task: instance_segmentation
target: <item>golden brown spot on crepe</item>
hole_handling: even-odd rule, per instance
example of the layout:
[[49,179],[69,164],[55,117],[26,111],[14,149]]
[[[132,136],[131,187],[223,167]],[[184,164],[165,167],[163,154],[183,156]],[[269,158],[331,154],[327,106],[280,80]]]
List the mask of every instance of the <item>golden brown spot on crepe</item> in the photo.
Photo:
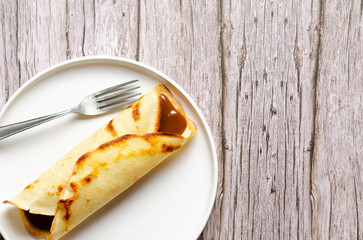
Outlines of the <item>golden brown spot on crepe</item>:
[[11,202],[7,200],[3,201],[3,204],[10,204]]
[[[139,137],[143,138],[147,141],[152,145],[154,145],[155,144],[151,141],[154,137],[159,136],[170,136],[174,137],[183,138],[183,137],[179,135],[174,133],[162,132],[157,132],[155,133],[150,133],[140,136],[141,135],[131,134],[127,134],[114,139],[99,146],[98,149],[101,150],[110,146],[121,142],[134,137]],[[79,160],[76,162],[80,161],[80,158]],[[81,159],[83,157],[82,155]],[[83,160],[83,159],[81,160],[82,162]]]
[[140,104],[138,101],[134,106],[132,112],[132,116],[136,122],[137,121],[140,120],[140,113],[139,108]]
[[75,183],[71,182],[70,185],[70,186],[73,190],[75,193],[77,190],[77,185]]
[[64,206],[66,213],[64,216],[64,218],[67,222],[68,221],[71,215],[71,210],[70,208],[73,202],[77,197],[77,185],[71,181],[70,186],[73,190],[74,193],[72,197],[67,199],[60,199],[59,202],[60,203]]
[[114,139],[99,146],[98,149],[102,150],[103,149],[114,144],[116,144],[129,138],[136,136],[137,135],[131,134],[128,134],[124,135],[120,137]]
[[84,181],[87,183],[89,183],[92,179],[91,175],[92,176],[90,173],[89,175],[84,178]]
[[[93,167],[93,169],[92,173],[86,176],[86,177],[97,178],[98,174],[100,173],[101,169],[102,168],[106,170],[109,170],[109,168],[105,167],[110,164],[106,162],[101,162],[96,165],[98,166]],[[120,153],[119,156],[121,155]]]
[[113,123],[113,119],[107,124],[106,128],[111,134],[113,136],[117,136],[117,133],[114,127]]
[[64,187],[63,185],[58,185],[57,189],[57,193],[55,193],[59,196],[62,191]]
[[90,153],[91,152],[88,152],[84,154],[76,161],[75,165],[77,166],[81,166],[85,160],[89,157]]
[[162,151],[165,152],[173,152],[173,151],[178,149],[182,146],[180,145],[173,145],[163,144],[162,147]]
[[144,97],[143,96],[139,98],[137,102],[130,105],[125,109],[127,109],[133,107],[137,104],[139,104],[140,100]]
[[155,154],[155,150],[152,148],[151,148],[147,151],[146,152],[149,156],[150,154],[150,156]]
[[90,199],[87,198],[86,201],[89,202],[90,202]]
[[34,185],[40,181],[38,180],[36,180],[30,184],[29,185],[24,188],[26,189],[30,189],[34,188]]
[[92,179],[96,177],[96,175],[95,175],[91,173],[92,174],[89,174],[81,180],[82,184],[85,185],[91,182]]
[[99,165],[99,167],[104,167],[108,165],[108,163],[106,162],[101,162],[97,165]]
[[71,213],[70,207],[72,203],[75,200],[73,199],[60,199],[59,202],[64,206],[66,213],[64,216],[64,218],[67,222],[69,220]]

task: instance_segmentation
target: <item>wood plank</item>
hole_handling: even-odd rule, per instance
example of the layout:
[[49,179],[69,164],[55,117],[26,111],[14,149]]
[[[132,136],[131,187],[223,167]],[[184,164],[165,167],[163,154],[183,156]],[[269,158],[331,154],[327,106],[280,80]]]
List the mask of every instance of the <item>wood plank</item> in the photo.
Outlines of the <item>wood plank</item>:
[[62,53],[65,53],[65,44],[64,39],[61,34],[64,20],[64,16],[61,14],[63,10],[60,2],[57,2],[53,9],[50,6],[48,1],[39,1],[35,2],[25,1],[20,2],[12,1],[1,1],[1,13],[2,25],[0,38],[1,66],[1,79],[0,84],[1,88],[0,101],[0,107],[2,107],[8,99],[20,86],[37,73],[53,64],[63,60]]
[[314,239],[363,239],[362,213],[363,194],[363,150],[362,146],[363,140],[363,84],[363,51],[362,36],[363,30],[362,5],[361,1],[331,1],[327,5],[324,1],[321,7],[321,26],[320,49],[317,77],[317,97],[315,149],[312,167],[312,231]]
[[316,53],[317,32],[309,32],[308,28],[313,28],[317,18],[316,3],[307,6],[303,1],[292,1],[287,4],[282,2],[246,1],[229,3],[222,0],[221,6],[223,30],[223,71],[225,75],[224,81],[223,102],[224,108],[223,117],[224,121],[223,130],[225,140],[223,148],[224,170],[222,220],[218,239],[250,239],[254,238],[267,239],[309,239],[311,235],[310,222],[310,146],[313,138],[314,80],[315,59],[310,57]]
[[92,55],[108,55],[119,56],[134,59],[137,57],[138,40],[138,1],[134,0],[124,1],[115,1],[111,0],[105,1],[77,0],[79,1],[67,1],[66,16],[67,14],[67,26],[66,30],[67,54],[68,58],[78,57]]
[[21,1],[18,6],[18,28],[17,32],[19,41],[18,45],[17,56],[19,64],[19,68],[20,86],[33,76],[48,67],[65,59],[65,47],[64,28],[61,27],[65,25],[65,18],[63,14],[65,5],[60,2],[52,6],[49,1]]
[[8,2],[2,1],[0,3],[0,17],[1,21],[0,32],[0,109],[12,94],[18,89],[21,84],[19,73],[19,64],[17,56],[18,48],[18,22],[17,15],[18,7],[15,1]]

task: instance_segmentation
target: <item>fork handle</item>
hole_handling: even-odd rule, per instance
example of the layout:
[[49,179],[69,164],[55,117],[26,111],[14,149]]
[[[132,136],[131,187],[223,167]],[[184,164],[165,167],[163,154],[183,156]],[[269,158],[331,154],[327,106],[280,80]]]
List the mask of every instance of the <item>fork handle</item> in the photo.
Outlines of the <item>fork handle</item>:
[[72,109],[68,109],[70,110],[67,110],[52,114],[32,119],[20,122],[7,125],[3,126],[0,127],[0,140],[1,140],[10,136],[18,133],[36,126],[49,121],[66,115],[70,113],[72,113]]

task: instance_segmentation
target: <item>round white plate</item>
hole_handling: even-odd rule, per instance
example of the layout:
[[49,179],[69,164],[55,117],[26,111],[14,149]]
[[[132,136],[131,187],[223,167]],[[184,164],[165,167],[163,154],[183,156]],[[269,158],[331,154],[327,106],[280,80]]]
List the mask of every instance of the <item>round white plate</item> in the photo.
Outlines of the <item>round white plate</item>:
[[[0,113],[0,126],[63,110],[72,106],[89,93],[132,79],[139,79],[142,93],[146,93],[160,83],[165,84],[182,104],[188,116],[196,123],[198,130],[196,135],[179,151],[170,157],[124,193],[114,199],[66,235],[65,239],[176,239],[196,239],[203,229],[208,219],[214,202],[217,185],[217,159],[214,143],[208,126],[201,112],[189,95],[175,82],[155,69],[135,61],[114,57],[87,57],[71,60],[58,64],[35,76],[20,88],[10,99]],[[0,231],[6,239],[35,239],[24,230],[17,208],[1,202],[12,198],[33,180],[76,145],[114,117],[118,113],[112,113],[101,116],[89,118],[73,114],[47,123],[0,141]]]

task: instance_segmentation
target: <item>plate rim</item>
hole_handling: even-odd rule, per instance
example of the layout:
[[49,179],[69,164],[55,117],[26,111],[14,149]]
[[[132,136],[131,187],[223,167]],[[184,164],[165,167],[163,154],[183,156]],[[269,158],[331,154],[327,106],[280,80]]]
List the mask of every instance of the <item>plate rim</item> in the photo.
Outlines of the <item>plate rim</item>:
[[[213,164],[213,177],[211,198],[205,215],[200,224],[196,229],[200,229],[196,233],[195,239],[197,239],[203,231],[210,217],[215,202],[218,183],[218,159],[214,139],[209,126],[203,114],[198,106],[188,93],[176,82],[164,73],[142,62],[127,58],[107,55],[95,55],[91,56],[86,56],[69,59],[50,66],[36,74],[25,82],[23,85],[18,88],[6,102],[0,111],[0,120],[8,108],[21,92],[25,91],[30,85],[42,80],[42,77],[48,74],[52,75],[59,71],[65,70],[68,67],[90,61],[92,65],[92,61],[113,61],[121,63],[127,63],[147,70],[161,77],[178,90],[186,99],[191,105],[196,112],[202,123],[207,135],[212,152]],[[9,238],[2,227],[0,224],[0,232],[6,240]],[[93,63],[97,65],[97,62]]]

